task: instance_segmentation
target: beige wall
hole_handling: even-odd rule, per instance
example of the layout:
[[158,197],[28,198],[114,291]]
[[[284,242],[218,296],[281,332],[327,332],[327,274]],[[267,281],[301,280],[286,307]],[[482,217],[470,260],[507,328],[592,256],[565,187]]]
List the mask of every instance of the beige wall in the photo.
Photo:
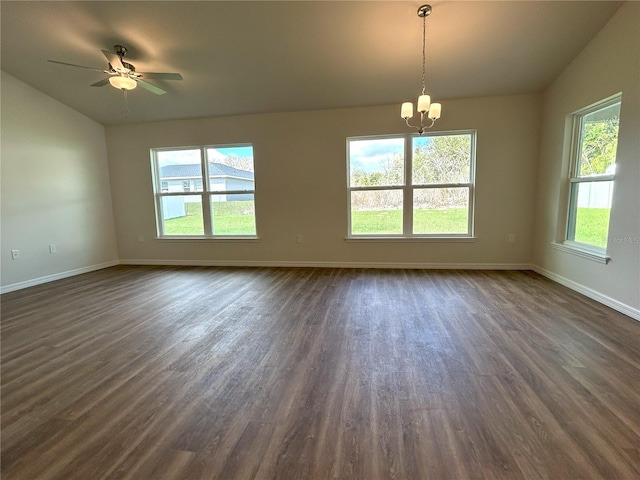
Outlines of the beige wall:
[[[1,79],[1,246],[1,276],[2,292],[89,270],[117,262],[117,254],[110,192],[104,127],[3,72]],[[14,249],[20,250],[20,258],[12,261],[10,252]],[[57,253],[49,254],[49,244],[56,244]]]
[[[536,232],[534,261],[546,275],[640,318],[640,29],[640,3],[628,2],[553,83],[544,95],[543,125],[538,173]],[[563,240],[567,195],[566,181],[568,169],[567,117],[573,112],[619,92],[623,92],[615,182],[607,254],[612,258],[608,266],[551,248],[551,242]]]
[[[165,263],[280,265],[294,264],[367,265],[476,265],[517,266],[530,264],[532,252],[532,225],[541,104],[539,95],[524,95],[447,101],[443,102],[443,117],[436,126],[441,130],[477,129],[476,241],[472,243],[446,243],[408,242],[367,243],[345,242],[347,226],[346,161],[346,138],[350,136],[401,133],[408,131],[399,115],[399,105],[362,108],[214,118],[107,127],[107,139],[119,254],[122,262]],[[156,147],[245,142],[254,144],[256,170],[256,202],[259,242],[169,242],[155,239],[155,222],[149,150]],[[509,232],[516,235],[517,243],[507,243]],[[303,235],[303,242],[296,245],[296,234]]]

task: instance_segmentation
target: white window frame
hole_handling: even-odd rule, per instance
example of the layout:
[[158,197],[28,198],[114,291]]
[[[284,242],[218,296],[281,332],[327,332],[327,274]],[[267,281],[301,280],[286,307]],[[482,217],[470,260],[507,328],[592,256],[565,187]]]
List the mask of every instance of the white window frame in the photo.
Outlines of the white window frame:
[[[425,133],[422,137],[450,136],[455,135],[470,135],[471,139],[470,151],[469,182],[416,185],[412,185],[413,145],[413,139],[421,136],[416,134],[396,134],[348,137],[346,143],[347,206],[348,212],[347,241],[356,240],[399,240],[470,241],[474,241],[475,181],[476,149],[477,132],[474,128],[470,130],[442,131]],[[371,186],[353,187],[350,183],[350,142],[354,140],[374,140],[393,139],[404,138],[404,184],[400,185]],[[413,233],[413,190],[431,189],[468,188],[469,193],[467,233]],[[388,191],[390,190],[399,190],[403,192],[403,232],[396,234],[352,234],[352,213],[351,202],[352,192],[363,191]]]
[[615,174],[606,174],[587,176],[580,176],[582,137],[584,118],[588,115],[616,104],[622,104],[622,94],[619,93],[577,111],[572,114],[570,158],[568,176],[568,196],[564,239],[562,245],[566,248],[556,248],[607,264],[610,259],[607,255],[607,248],[581,242],[575,240],[575,233],[579,184],[587,184],[601,182],[614,182],[615,189]]
[[[152,181],[154,192],[157,236],[158,239],[174,240],[193,239],[220,240],[247,240],[258,239],[258,225],[257,214],[255,214],[256,234],[245,235],[239,234],[219,235],[213,234],[211,218],[211,198],[216,195],[253,194],[255,208],[255,172],[253,182],[253,189],[233,190],[214,190],[210,189],[209,165],[210,161],[207,156],[207,149],[214,149],[240,147],[254,147],[249,143],[241,144],[222,144],[198,146],[189,146],[158,148],[151,148]],[[181,151],[184,150],[200,150],[202,185],[202,192],[190,191],[163,192],[160,177],[157,158],[159,152]],[[162,197],[200,196],[202,208],[204,235],[165,235],[162,208]],[[188,180],[195,186],[195,181]],[[254,160],[254,172],[255,170],[255,158]]]

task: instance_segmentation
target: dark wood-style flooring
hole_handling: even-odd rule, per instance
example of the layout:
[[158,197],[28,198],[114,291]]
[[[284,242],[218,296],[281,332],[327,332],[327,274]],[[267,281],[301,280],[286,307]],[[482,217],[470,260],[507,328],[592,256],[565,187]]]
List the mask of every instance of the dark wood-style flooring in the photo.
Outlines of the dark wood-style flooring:
[[465,479],[636,480],[640,478],[640,323],[531,272],[318,269],[127,267],[119,266],[3,295],[1,337],[2,428],[1,471],[3,480],[224,479],[352,479],[461,480]]

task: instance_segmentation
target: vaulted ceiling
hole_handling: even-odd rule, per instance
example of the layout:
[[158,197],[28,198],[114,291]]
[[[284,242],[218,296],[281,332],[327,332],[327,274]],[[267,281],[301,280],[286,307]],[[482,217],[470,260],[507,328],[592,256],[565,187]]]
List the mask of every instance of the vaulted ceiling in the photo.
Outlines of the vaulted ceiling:
[[[415,13],[422,2],[390,1],[245,1],[30,2],[1,1],[1,69],[104,125],[172,119],[390,104],[415,99],[420,90],[421,66],[422,20]],[[454,98],[542,92],[614,14],[623,2],[595,1],[519,1],[475,2],[432,1],[433,13],[427,19],[427,90],[438,101]],[[47,59],[99,68],[108,67],[101,50],[112,50],[117,43],[129,49],[126,59],[140,71],[182,73],[184,81],[150,80],[168,92],[160,97],[138,87],[127,95],[128,118],[122,93],[111,86],[89,87],[106,76],[99,72],[49,63]]]

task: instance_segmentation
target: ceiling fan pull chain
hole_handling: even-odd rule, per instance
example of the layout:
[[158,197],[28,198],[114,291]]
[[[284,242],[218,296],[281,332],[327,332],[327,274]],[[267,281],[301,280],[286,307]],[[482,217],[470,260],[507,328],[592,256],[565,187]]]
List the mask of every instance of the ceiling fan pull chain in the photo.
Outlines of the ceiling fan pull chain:
[[124,103],[125,109],[125,118],[128,118],[129,112],[128,104],[127,99],[127,90],[123,88],[122,90],[123,94]]

